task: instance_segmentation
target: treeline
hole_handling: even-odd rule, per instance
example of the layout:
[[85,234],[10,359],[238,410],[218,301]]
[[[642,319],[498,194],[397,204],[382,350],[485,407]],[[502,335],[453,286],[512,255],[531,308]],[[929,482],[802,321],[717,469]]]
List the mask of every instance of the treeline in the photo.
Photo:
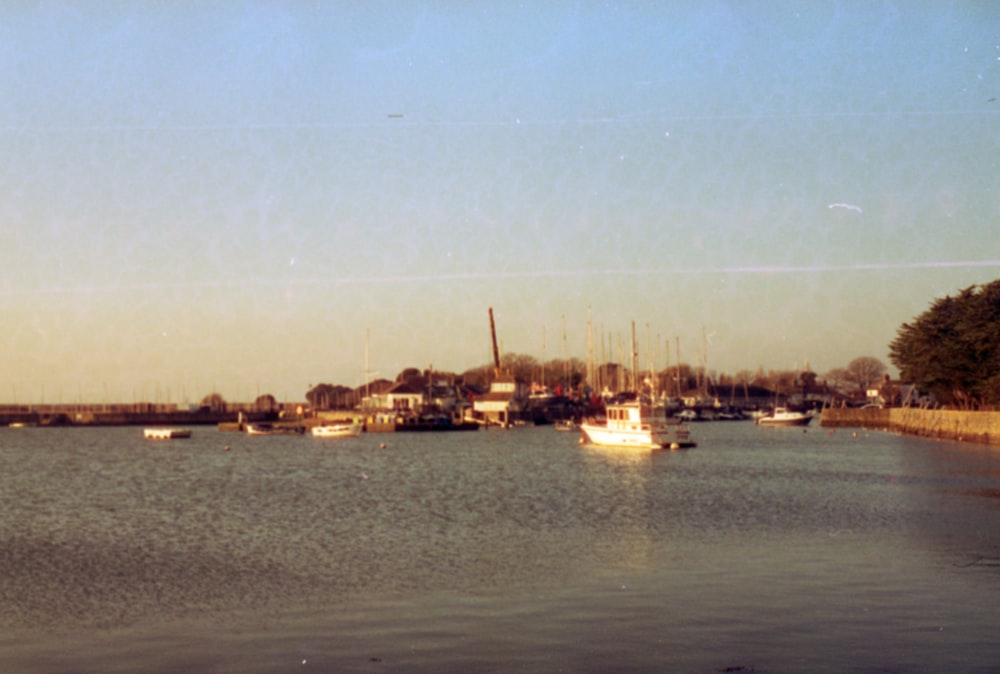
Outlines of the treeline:
[[968,410],[994,408],[1000,405],[1000,279],[987,284],[969,286],[954,296],[946,296],[932,302],[928,310],[900,327],[889,348],[890,359],[900,372],[900,377],[933,394],[939,403]]
[[[860,357],[821,376],[812,371],[778,370],[745,370],[734,373],[720,373],[683,363],[653,372],[641,369],[635,372],[618,363],[606,363],[593,367],[593,382],[589,381],[587,364],[579,358],[553,359],[543,362],[528,354],[507,353],[501,359],[501,370],[504,374],[564,395],[575,396],[582,392],[599,392],[605,388],[612,391],[629,390],[649,390],[672,396],[695,396],[708,391],[730,390],[741,391],[747,388],[763,389],[781,395],[820,391],[841,397],[863,399],[868,388],[884,378],[887,368],[881,361],[870,357]],[[405,368],[392,380],[379,379],[356,388],[324,383],[312,387],[306,394],[307,402],[315,409],[346,408],[358,405],[369,392],[382,392],[396,383],[404,383],[414,390],[427,390],[433,383],[444,382],[485,391],[496,375],[493,363],[470,368],[462,373]],[[273,404],[273,396],[262,396],[259,400],[264,405]]]
[[[564,390],[578,390],[582,386],[598,389],[608,388],[612,390],[651,388],[672,395],[683,396],[713,387],[718,388],[752,386],[783,394],[793,393],[807,387],[825,386],[834,394],[849,397],[857,393],[863,394],[872,385],[882,380],[887,372],[886,365],[874,357],[859,357],[844,366],[820,375],[812,371],[782,370],[743,370],[733,373],[723,373],[683,363],[653,372],[639,368],[634,377],[631,369],[617,363],[605,363],[594,368],[593,382],[588,381],[586,363],[578,358],[549,360],[543,363],[530,355],[511,353],[501,357],[501,369],[521,380],[547,385],[551,390],[559,386]],[[485,386],[493,377],[493,365],[484,365],[462,372],[461,379],[467,383]]]

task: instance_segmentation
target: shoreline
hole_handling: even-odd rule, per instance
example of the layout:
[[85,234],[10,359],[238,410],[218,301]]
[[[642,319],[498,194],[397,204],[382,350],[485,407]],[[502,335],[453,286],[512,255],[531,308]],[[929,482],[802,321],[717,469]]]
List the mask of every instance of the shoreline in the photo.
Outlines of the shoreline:
[[907,408],[872,409],[829,408],[822,411],[821,426],[829,428],[849,427],[891,431],[913,436],[990,445],[1000,445],[1000,412]]

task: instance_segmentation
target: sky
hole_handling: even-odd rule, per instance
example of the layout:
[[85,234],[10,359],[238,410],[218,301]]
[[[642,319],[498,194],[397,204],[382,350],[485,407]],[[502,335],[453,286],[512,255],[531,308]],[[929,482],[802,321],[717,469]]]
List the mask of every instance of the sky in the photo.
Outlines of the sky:
[[888,361],[888,347],[898,328],[940,297],[1000,277],[998,158],[1000,139],[1000,8],[986,2],[546,2],[136,2],[49,1],[7,3],[0,12],[0,402],[197,402],[212,391],[238,402],[266,394],[294,402],[318,382],[358,386],[368,377],[393,378],[407,366],[459,372],[492,362],[488,309],[493,307],[501,350],[544,359],[589,356],[614,362],[635,321],[641,361],[700,363],[718,372],[811,368],[820,375],[863,355]]

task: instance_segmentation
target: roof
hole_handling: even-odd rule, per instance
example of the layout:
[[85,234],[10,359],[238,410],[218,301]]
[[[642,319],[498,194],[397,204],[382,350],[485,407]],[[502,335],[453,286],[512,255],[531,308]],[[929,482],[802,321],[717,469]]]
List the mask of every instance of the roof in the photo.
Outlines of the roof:
[[423,395],[423,391],[415,388],[406,382],[399,382],[394,385],[386,392],[387,394],[406,395]]

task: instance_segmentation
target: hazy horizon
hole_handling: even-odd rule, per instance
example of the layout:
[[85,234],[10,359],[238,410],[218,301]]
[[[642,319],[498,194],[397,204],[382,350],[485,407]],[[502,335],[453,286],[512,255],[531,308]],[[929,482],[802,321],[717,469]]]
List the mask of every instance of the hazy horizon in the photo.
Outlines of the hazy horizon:
[[517,8],[505,3],[343,3],[81,4],[55,0],[0,9],[0,117],[2,245],[0,249],[0,402],[128,402],[161,390],[194,402],[214,391],[235,402],[267,394],[298,401],[318,382],[358,386],[370,374],[390,378],[408,366],[460,372],[492,361],[487,308],[493,306],[504,351],[561,359],[565,316],[567,356],[586,359],[588,314],[595,333],[628,337],[635,320],[642,354],[648,332],[663,343],[680,339],[681,361],[724,373],[744,369],[829,371],[863,355],[888,362],[888,346],[900,325],[923,312],[935,298],[1000,277],[997,174],[1000,109],[1000,9],[977,3],[790,3],[757,7],[734,2],[620,3],[560,2]]

